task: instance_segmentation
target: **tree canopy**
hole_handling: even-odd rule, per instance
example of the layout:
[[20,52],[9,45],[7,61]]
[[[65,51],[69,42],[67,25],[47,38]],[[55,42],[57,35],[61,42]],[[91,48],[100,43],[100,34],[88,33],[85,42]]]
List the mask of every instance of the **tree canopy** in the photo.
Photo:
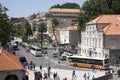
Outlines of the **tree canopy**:
[[80,5],[75,3],[65,3],[61,5],[59,4],[53,6],[50,8],[65,8],[76,9],[80,9]]
[[5,7],[3,7],[0,3],[0,42],[2,47],[7,47],[7,43],[9,42],[13,35],[13,29],[12,24],[11,24],[6,12],[7,11],[9,10]]
[[120,0],[88,0],[85,2],[84,3],[82,6],[81,11],[77,18],[78,20],[78,29],[81,35],[81,31],[85,30],[85,24],[91,20],[101,15],[106,14],[120,14]]

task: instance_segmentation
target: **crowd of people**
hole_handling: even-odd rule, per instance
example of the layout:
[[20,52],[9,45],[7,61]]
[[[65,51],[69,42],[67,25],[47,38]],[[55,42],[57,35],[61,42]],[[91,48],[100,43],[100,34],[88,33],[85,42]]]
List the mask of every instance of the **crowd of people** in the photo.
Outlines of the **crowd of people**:
[[[34,71],[35,80],[52,80],[50,79],[55,80],[67,80],[70,78],[66,77],[63,78],[62,76],[62,79],[61,78],[59,75],[59,73],[51,71],[51,66],[50,65],[46,67],[48,68],[46,69],[47,70],[43,69],[42,65],[39,66],[39,71],[37,70],[36,69],[35,63],[34,63],[31,61],[28,66],[27,65],[28,70]],[[86,80],[91,80],[92,77],[92,80],[95,80],[95,75],[92,75],[88,72],[84,73],[83,74],[83,79]],[[71,74],[71,79],[73,80],[77,80],[77,77],[80,75],[76,75],[76,71],[74,69],[73,72]],[[94,66],[93,64],[91,67],[92,72],[94,72],[95,67]],[[25,80],[30,80],[28,79],[29,77]],[[109,70],[108,73],[110,73]],[[107,74],[106,72],[105,74]],[[101,69],[100,70],[101,72]]]

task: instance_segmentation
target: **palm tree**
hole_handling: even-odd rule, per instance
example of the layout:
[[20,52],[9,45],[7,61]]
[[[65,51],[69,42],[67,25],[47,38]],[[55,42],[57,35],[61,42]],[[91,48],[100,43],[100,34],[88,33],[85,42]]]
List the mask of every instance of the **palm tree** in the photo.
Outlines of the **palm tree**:
[[41,50],[43,47],[43,39],[44,41],[43,37],[43,33],[47,31],[47,27],[43,21],[42,23],[38,24],[38,32],[41,32]]
[[58,25],[59,23],[57,19],[53,18],[52,21],[52,26],[53,34],[55,37],[56,42],[58,43],[57,37],[56,37],[55,33],[55,29]]
[[25,25],[27,38],[29,41],[29,37],[32,35],[33,35],[31,28],[31,26],[28,21],[25,21]]

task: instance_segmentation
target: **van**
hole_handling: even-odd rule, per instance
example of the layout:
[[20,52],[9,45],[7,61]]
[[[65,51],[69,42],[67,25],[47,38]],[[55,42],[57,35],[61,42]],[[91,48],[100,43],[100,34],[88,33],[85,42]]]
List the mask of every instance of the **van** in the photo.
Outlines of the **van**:
[[37,46],[31,46],[30,49],[30,53],[34,55],[35,56],[42,56],[42,52],[41,48],[40,48]]

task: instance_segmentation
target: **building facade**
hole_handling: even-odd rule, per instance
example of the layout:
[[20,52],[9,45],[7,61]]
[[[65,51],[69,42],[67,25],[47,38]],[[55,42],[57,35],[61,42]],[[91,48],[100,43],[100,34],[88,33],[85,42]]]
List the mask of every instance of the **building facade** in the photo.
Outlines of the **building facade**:
[[77,26],[68,26],[70,27],[66,27],[60,30],[60,44],[68,44],[72,45],[77,46],[79,40],[80,40],[78,31],[77,30]]
[[78,46],[82,49],[79,50],[79,55],[82,55],[92,57],[96,57],[107,58],[111,55],[109,55],[109,51],[113,49],[120,49],[120,41],[119,43],[120,39],[120,15],[102,15],[98,17],[86,24],[86,28],[84,32],[82,32],[81,41],[81,45]]
[[60,8],[53,8],[51,9],[50,9],[46,12],[45,17],[45,18],[49,19],[54,18],[58,20],[59,24],[58,26],[62,28],[68,26],[75,25],[77,22],[77,17],[80,12],[80,10],[78,9],[74,9]]

